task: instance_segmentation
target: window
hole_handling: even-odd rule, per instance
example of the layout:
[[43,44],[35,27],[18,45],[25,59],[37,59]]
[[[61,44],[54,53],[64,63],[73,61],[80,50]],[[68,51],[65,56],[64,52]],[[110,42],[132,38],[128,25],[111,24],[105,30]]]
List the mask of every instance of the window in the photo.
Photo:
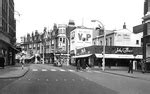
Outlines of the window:
[[139,44],[139,40],[136,40],[136,44],[138,45]]
[[108,44],[108,39],[106,37],[106,47]]
[[102,45],[102,41],[100,41],[100,45]]
[[62,40],[62,38],[60,38],[60,43]]
[[110,37],[110,46],[112,46],[112,37]]
[[65,43],[65,38],[63,38],[63,43]]
[[147,35],[150,35],[150,23],[147,23]]

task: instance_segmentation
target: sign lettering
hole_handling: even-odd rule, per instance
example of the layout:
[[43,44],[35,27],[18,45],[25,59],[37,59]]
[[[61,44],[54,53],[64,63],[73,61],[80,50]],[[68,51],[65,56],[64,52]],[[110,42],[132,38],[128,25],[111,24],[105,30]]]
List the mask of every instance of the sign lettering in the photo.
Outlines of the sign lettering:
[[123,53],[121,54],[131,53],[134,51],[132,50],[131,50],[128,48],[116,48],[118,49],[114,52],[117,53]]

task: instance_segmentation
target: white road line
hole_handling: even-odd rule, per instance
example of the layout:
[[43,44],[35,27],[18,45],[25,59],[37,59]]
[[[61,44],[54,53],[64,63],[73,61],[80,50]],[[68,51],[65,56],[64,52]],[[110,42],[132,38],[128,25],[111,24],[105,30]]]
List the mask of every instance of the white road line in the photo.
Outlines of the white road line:
[[58,69],[63,72],[67,70],[62,69]]
[[38,71],[38,69],[32,69],[32,71]]
[[70,69],[67,71],[74,72],[76,71],[74,70],[70,70]]
[[42,71],[47,71],[47,69],[42,69]]
[[50,71],[56,71],[56,69],[50,69]]

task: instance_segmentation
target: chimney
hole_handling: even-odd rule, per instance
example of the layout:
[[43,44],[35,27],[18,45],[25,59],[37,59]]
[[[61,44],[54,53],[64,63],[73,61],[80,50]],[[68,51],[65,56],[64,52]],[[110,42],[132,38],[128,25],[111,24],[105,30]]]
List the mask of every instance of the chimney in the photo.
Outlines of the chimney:
[[126,29],[126,23],[124,21],[123,29]]

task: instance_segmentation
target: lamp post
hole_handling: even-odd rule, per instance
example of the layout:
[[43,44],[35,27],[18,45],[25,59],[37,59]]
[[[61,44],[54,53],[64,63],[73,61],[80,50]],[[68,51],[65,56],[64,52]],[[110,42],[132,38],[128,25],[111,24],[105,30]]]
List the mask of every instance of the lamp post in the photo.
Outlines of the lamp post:
[[65,37],[68,43],[67,50],[67,66],[69,66],[69,44],[70,46],[69,39],[66,37]]
[[44,31],[43,44],[43,65],[45,61],[44,58],[46,57],[44,55],[46,51],[45,50],[46,43],[47,37],[48,37],[46,32],[47,28],[45,27],[44,26]]
[[105,68],[105,51],[106,39],[105,28],[101,21],[97,20],[91,20],[91,22],[97,22],[101,25],[101,26],[98,26],[101,28],[102,25],[102,27],[104,31],[102,32],[104,32],[103,35],[104,35],[103,42],[103,49],[102,56],[103,54],[102,65],[102,69],[104,72]]

